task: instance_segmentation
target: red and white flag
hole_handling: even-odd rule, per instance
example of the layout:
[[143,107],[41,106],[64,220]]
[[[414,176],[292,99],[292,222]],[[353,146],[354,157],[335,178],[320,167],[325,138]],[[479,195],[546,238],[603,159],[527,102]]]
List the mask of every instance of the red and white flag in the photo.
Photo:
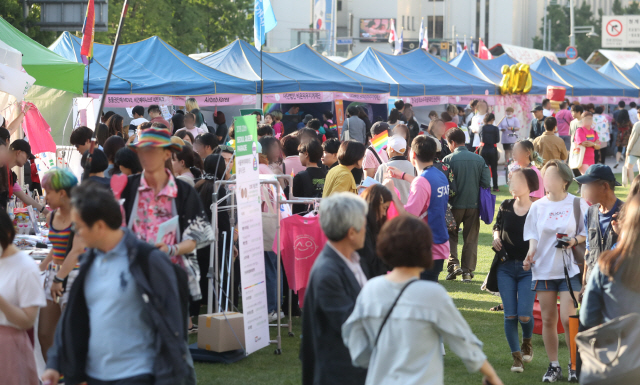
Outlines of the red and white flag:
[[478,58],[488,60],[493,59],[493,57],[489,50],[485,45],[481,38],[480,40],[479,38],[479,43]]
[[467,40],[466,41],[466,36],[465,34],[464,41],[464,48],[462,48],[466,51],[468,51]]
[[396,33],[394,19],[391,19],[390,33],[389,34],[388,42],[391,43],[395,42],[397,39],[397,35]]

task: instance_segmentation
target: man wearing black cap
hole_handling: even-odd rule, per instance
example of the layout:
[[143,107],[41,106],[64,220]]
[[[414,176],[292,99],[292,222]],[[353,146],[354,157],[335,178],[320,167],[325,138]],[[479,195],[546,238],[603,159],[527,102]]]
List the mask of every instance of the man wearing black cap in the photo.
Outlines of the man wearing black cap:
[[543,134],[545,130],[544,125],[544,121],[546,117],[544,115],[544,110],[542,106],[536,106],[532,111],[534,118],[531,122],[531,126],[529,136],[529,140],[533,141],[535,139]]
[[20,199],[26,206],[30,205],[40,212],[48,213],[45,207],[36,201],[22,190],[17,181],[17,176],[11,169],[14,167],[22,167],[31,159],[35,158],[31,152],[31,148],[28,142],[22,139],[19,139],[12,142],[9,148],[6,159],[6,168],[8,181],[6,198],[2,198],[4,202],[0,202],[0,205],[6,208],[7,201],[13,195]]
[[585,174],[574,179],[582,185],[583,197],[591,204],[584,219],[587,233],[585,261],[583,279],[583,292],[591,271],[595,266],[601,253],[611,249],[617,241],[618,235],[613,227],[612,222],[616,220],[615,216],[618,214],[623,203],[615,194],[615,187],[621,185],[616,180],[612,171],[607,165],[595,164],[588,168]]

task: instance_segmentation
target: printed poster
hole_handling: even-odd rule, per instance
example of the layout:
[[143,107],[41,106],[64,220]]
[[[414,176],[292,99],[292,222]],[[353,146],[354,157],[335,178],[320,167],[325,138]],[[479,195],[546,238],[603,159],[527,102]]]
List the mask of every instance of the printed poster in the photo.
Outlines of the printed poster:
[[236,161],[236,196],[238,208],[238,220],[239,252],[241,275],[243,311],[244,317],[245,347],[247,355],[269,345],[270,341],[268,315],[262,229],[262,218],[257,146],[257,123],[254,115],[235,117]]

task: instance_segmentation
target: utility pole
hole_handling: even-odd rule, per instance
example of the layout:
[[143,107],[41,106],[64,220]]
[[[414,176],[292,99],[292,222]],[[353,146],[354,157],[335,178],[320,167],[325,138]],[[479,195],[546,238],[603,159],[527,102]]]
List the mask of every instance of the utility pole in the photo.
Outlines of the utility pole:
[[574,9],[574,0],[570,0],[570,36],[569,34],[570,40],[570,46],[576,47],[575,46],[575,30]]

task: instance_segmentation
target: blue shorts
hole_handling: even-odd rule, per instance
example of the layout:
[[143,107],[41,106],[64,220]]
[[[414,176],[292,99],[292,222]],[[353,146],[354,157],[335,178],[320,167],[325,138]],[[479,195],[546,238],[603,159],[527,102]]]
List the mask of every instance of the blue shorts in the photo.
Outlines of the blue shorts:
[[[569,292],[569,288],[567,284],[566,279],[562,279],[540,280],[533,280],[532,283],[531,290],[538,291],[565,292]],[[570,279],[572,290],[576,293],[581,292],[582,286],[579,273]]]

